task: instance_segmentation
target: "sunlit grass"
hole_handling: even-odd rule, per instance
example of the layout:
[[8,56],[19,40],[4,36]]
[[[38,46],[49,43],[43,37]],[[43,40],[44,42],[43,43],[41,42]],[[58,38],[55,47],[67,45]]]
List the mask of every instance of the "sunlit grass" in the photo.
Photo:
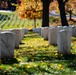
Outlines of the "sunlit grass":
[[[8,19],[8,22],[0,29],[8,29],[21,28],[27,28],[29,29],[27,30],[32,29],[34,28],[33,21],[34,20],[29,20],[29,23],[27,19],[26,21],[25,19],[24,26],[22,26],[22,20],[23,22],[22,18],[20,21],[21,21],[18,26],[18,22],[20,18],[18,18],[15,23],[13,27],[13,24],[15,20],[13,19],[8,27],[8,25],[7,25],[9,21]],[[36,27],[41,27],[41,20],[37,20],[38,24]],[[5,22],[4,20],[3,22]]]
[[[0,14],[2,14],[2,15],[8,15],[8,17],[10,17],[10,19],[7,20],[7,22],[4,24],[4,26],[1,26],[6,20],[0,20],[0,29],[13,29],[13,28],[28,28],[29,30],[35,27],[34,25],[34,20],[28,20],[28,19],[21,19],[16,12],[6,13],[5,12],[0,12]],[[38,19],[36,20],[36,27],[41,27],[41,19]],[[19,21],[21,22],[18,24]],[[12,18],[12,16],[15,16]],[[16,16],[17,16],[17,19],[16,19]],[[24,24],[23,24],[23,21],[24,21]],[[10,22],[10,20],[12,21]],[[15,24],[13,25],[13,23]],[[9,26],[8,23],[9,23]],[[12,19],[12,20],[11,20]],[[16,20],[16,21],[15,21]],[[9,22],[10,22],[10,23]],[[15,23],[14,22],[15,22]],[[22,25],[23,24],[23,25]]]

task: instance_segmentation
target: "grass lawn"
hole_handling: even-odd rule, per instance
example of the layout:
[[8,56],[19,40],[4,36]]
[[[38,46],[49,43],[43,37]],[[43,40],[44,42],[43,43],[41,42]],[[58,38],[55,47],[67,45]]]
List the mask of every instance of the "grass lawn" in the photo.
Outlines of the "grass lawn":
[[[0,14],[2,14],[2,15],[7,15],[6,20],[2,20],[2,17],[0,21],[0,27],[1,29],[13,29],[13,28],[28,28],[28,29],[31,29],[34,28],[34,20],[28,20],[28,19],[21,19],[16,12],[10,12],[10,13],[0,12]],[[41,19],[38,19],[36,20],[36,27],[41,27]],[[7,20],[7,17],[9,17],[10,19]],[[3,24],[4,24],[4,25]],[[3,25],[3,26],[2,26]]]
[[57,50],[57,46],[52,45],[48,45],[48,41],[45,40],[36,33],[31,32],[27,32],[29,33],[25,34],[21,44],[19,45],[19,49],[15,49],[14,54],[14,58],[12,59],[5,59],[2,61],[0,61],[0,75],[76,75],[76,38],[74,37],[72,37],[72,41],[71,46],[72,46],[71,51],[72,54],[68,55],[65,55],[65,56],[61,54],[62,55],[58,55]]

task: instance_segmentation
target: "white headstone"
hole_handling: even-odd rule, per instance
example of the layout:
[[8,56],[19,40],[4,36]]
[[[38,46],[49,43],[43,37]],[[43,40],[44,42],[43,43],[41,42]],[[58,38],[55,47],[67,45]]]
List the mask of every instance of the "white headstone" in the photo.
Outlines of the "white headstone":
[[64,30],[60,30],[58,34],[58,42],[57,40],[58,44],[58,53],[61,54],[70,54],[71,46],[71,38],[70,34],[71,36],[70,31]]
[[44,27],[43,30],[43,36],[44,40],[48,40],[48,33],[49,27]]
[[58,31],[57,27],[52,27],[54,28],[49,28],[48,38],[49,44],[57,45],[57,43]]
[[38,31],[40,37],[41,35],[41,27],[38,29],[39,33]]
[[38,32],[38,28],[33,28],[33,32],[39,33]]
[[20,30],[21,38],[23,38],[24,34],[24,29],[22,28],[17,29]]
[[21,42],[24,36],[25,30],[26,29],[20,28],[19,27],[21,39],[20,43]]
[[0,35],[0,57],[1,59],[6,58],[13,58],[14,57],[14,53],[15,43],[15,34],[11,32],[6,32],[8,31],[4,32],[1,32]]
[[71,36],[72,38],[72,27],[70,25],[68,28],[69,32],[70,30]]
[[75,37],[76,37],[76,26],[72,26],[72,36]]
[[69,31],[70,32],[70,36],[72,36],[72,27],[70,26],[65,26],[64,25],[63,30]]
[[44,35],[44,28],[46,27],[41,27],[41,37],[45,36]]
[[63,26],[63,30],[68,30],[68,26]]
[[24,28],[24,32],[25,34],[29,31],[28,30],[27,28]]
[[39,33],[40,36],[41,34],[41,28],[39,27],[37,28],[33,28],[33,32]]
[[58,30],[58,31],[63,29],[63,26],[57,26]]
[[10,31],[14,33],[15,33],[15,48],[19,48],[19,45],[22,39],[21,34],[21,30],[19,29],[14,29]]

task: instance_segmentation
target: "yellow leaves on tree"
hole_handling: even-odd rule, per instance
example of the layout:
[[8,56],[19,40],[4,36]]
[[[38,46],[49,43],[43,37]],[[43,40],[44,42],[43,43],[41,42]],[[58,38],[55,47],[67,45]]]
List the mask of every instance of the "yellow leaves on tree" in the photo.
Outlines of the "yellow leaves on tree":
[[38,17],[38,19],[42,17],[42,4],[40,0],[24,0],[26,1],[22,0],[21,3],[21,5],[17,7],[17,11],[18,15],[22,18],[33,19],[37,19]]
[[76,11],[76,0],[70,0],[66,3],[65,7],[66,5],[66,11],[69,11],[71,9],[74,11]]

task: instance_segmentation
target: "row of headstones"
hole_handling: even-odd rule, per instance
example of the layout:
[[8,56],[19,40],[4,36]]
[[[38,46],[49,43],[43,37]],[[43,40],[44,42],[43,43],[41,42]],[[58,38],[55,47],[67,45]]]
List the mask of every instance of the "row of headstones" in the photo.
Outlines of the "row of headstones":
[[[5,17],[4,15],[1,21],[0,20],[1,27],[3,27],[7,20],[6,18],[6,20],[3,24],[3,22],[5,18]],[[1,14],[0,19],[2,16]]]
[[[9,22],[8,22],[8,19],[6,19],[6,21],[4,21],[4,22],[2,21],[2,23],[1,23],[1,28],[3,28],[6,24],[7,23],[7,26],[10,26],[10,23],[12,22],[12,19],[9,20]],[[14,26],[17,20],[18,17],[18,15],[16,15],[14,20],[12,24],[12,26]],[[17,23],[17,27],[20,25],[21,19],[19,18],[18,23]],[[22,27],[24,27],[25,20],[22,20]],[[12,18],[14,17],[12,16]],[[7,22],[8,22],[8,23]]]
[[19,44],[20,44],[25,33],[26,34],[28,31],[29,30],[25,28],[22,28],[18,29],[14,29],[4,30],[0,30],[0,59],[9,58],[13,58],[14,56],[14,50],[15,48],[19,48]]
[[[14,19],[14,21],[13,21],[12,26],[14,26],[18,17],[18,15],[14,15],[14,13],[10,19],[8,23],[7,26],[9,26],[12,21]],[[0,24],[1,24],[1,28],[5,26],[7,21],[9,20],[7,19],[4,21],[4,19],[5,17],[2,18],[2,20]],[[21,19],[19,18],[17,26],[19,26],[20,22],[21,22]],[[23,22],[22,25],[23,25]],[[4,21],[4,22],[3,21]]]
[[[7,26],[9,26],[12,21],[14,19],[14,14],[13,15],[7,15],[10,16],[10,19],[9,22],[8,22],[8,19],[6,19],[6,21],[3,23],[4,20],[3,19],[6,17],[3,17],[2,20],[0,24],[1,24],[1,28],[4,27],[6,24],[7,23]],[[16,21],[15,22],[16,22]],[[7,22],[8,22],[8,23]]]
[[76,37],[76,26],[53,26],[49,27],[35,28],[34,27],[33,32],[38,32],[40,36],[44,38],[44,40],[48,40],[48,43],[54,45],[58,45],[58,53],[61,54],[70,54],[71,46],[71,38],[72,36]]
[[[3,16],[2,20],[0,21],[1,27],[1,28],[5,26],[8,20],[8,17],[7,19],[6,16]],[[10,20],[7,25],[8,26],[9,26],[12,20],[13,17],[14,19],[14,15],[13,14],[11,19],[10,17]],[[1,14],[0,18],[2,16]],[[5,22],[4,20],[6,18]],[[9,14],[8,16],[10,16]],[[4,21],[4,22],[3,22],[3,21]]]
[[[3,22],[5,18],[5,16],[2,18],[2,21],[0,22],[1,25],[0,25],[2,29],[6,24],[7,23],[7,26],[10,26],[11,21],[12,22],[12,26],[14,26],[18,18],[18,15],[14,15],[14,14],[13,15],[9,15],[10,16],[10,19],[9,22],[8,22],[8,19],[5,20],[5,22]],[[18,23],[17,23],[17,27],[20,25],[21,19],[19,18]],[[22,20],[22,27],[24,27],[25,20]],[[27,20],[27,25],[29,25],[29,22],[30,20]],[[36,20],[37,21],[36,24],[38,26],[38,20]],[[34,25],[34,21],[32,21],[32,25]],[[15,20],[12,22],[12,20]],[[1,17],[1,16],[0,17]],[[8,23],[7,22],[8,22]]]

